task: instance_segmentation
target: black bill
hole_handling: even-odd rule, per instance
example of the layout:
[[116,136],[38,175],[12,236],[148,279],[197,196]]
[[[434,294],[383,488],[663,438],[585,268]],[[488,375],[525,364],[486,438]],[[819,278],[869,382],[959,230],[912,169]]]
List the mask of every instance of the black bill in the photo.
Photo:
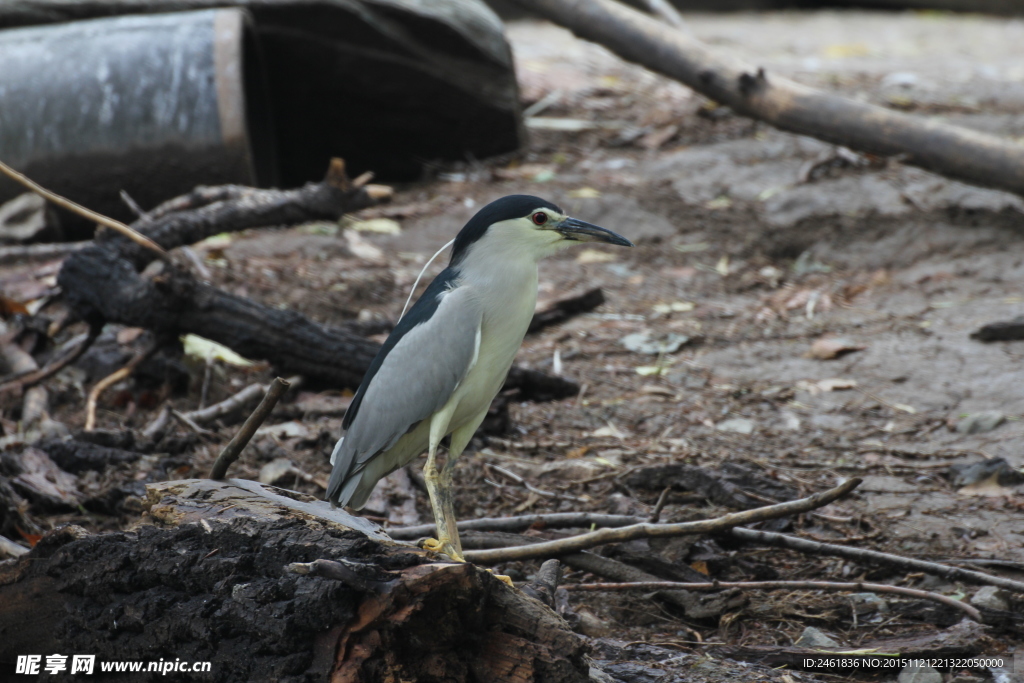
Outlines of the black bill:
[[601,242],[620,246],[633,247],[633,243],[624,237],[612,231],[574,218],[568,217],[555,228],[565,239],[584,242]]

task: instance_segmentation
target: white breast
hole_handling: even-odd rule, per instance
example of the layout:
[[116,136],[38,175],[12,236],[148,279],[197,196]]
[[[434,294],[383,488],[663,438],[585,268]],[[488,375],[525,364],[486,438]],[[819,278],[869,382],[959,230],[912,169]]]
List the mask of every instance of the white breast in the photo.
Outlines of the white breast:
[[481,302],[484,313],[480,331],[476,361],[456,392],[459,405],[450,424],[452,429],[456,429],[478,414],[481,406],[488,406],[500,389],[519,349],[534,314],[537,292],[537,266],[535,260],[509,258],[507,253],[504,258],[476,258],[472,270],[463,271],[460,287],[470,287]]

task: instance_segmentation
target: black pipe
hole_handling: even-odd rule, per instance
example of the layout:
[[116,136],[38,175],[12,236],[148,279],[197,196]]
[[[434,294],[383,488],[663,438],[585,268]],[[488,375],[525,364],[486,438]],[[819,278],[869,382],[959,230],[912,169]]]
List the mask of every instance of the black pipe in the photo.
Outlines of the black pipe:
[[[276,148],[260,50],[248,11],[235,8],[107,18],[56,25],[0,31],[0,158],[46,187],[101,212],[127,221],[133,218],[118,196],[122,188],[145,209],[200,184],[236,183],[265,186],[277,183]],[[0,202],[24,191],[6,179],[0,182]]]

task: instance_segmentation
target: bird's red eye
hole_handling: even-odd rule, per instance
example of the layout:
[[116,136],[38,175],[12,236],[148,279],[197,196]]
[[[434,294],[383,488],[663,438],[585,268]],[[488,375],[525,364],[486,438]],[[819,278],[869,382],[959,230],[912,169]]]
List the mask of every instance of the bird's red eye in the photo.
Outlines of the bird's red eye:
[[547,222],[548,218],[547,214],[543,212],[537,212],[532,215],[532,220],[537,226],[543,225]]

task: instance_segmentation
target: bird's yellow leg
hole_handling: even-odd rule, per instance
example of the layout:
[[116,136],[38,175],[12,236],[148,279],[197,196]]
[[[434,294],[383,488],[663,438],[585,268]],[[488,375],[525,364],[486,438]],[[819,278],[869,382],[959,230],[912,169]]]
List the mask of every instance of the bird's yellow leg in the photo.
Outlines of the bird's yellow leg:
[[[455,520],[451,487],[451,468],[447,465],[439,471],[436,461],[437,449],[447,430],[448,425],[457,403],[450,401],[431,418],[428,458],[424,468],[424,478],[433,511],[437,533],[437,539],[427,539],[422,545],[429,550],[444,553],[457,562],[464,562],[461,552],[461,545]],[[449,461],[453,460],[449,453]]]
[[[487,415],[487,408],[464,426],[452,432],[448,457],[441,474],[444,481],[450,486],[455,463],[471,440],[477,429]],[[453,544],[461,555],[461,544],[455,519],[453,506],[449,506],[444,513],[452,515],[448,521],[449,527],[453,535]],[[515,587],[510,577],[494,573],[495,578],[499,579],[511,587]]]

